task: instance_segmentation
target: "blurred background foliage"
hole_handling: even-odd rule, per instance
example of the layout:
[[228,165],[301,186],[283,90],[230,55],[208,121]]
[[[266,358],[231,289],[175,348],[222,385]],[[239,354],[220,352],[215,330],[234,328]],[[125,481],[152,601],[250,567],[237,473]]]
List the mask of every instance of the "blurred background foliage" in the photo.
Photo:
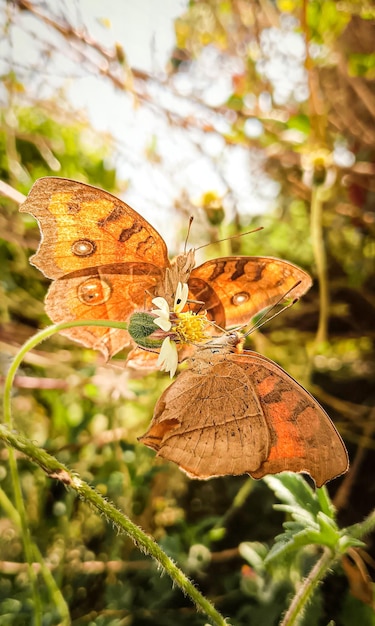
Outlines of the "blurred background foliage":
[[[350,473],[328,485],[342,526],[360,521],[374,507],[374,433],[375,203],[375,18],[370,2],[277,1],[191,1],[175,22],[176,44],[162,78],[126,65],[126,47],[105,48],[70,18],[66,8],[22,0],[0,4],[5,18],[1,37],[10,37],[11,27],[25,11],[47,27],[58,46],[45,44],[49,54],[39,57],[39,70],[59,52],[75,56],[83,71],[100,74],[137,107],[156,108],[158,119],[163,118],[161,136],[150,136],[143,157],[154,168],[168,169],[161,150],[164,132],[185,134],[196,148],[209,135],[221,141],[221,158],[229,162],[237,149],[250,153],[260,193],[265,177],[277,186],[272,210],[261,214],[236,211],[236,193],[219,158],[207,156],[226,183],[226,193],[207,187],[198,203],[187,188],[176,188],[173,211],[179,218],[178,234],[181,251],[189,214],[195,215],[191,244],[214,242],[204,250],[205,257],[229,253],[278,256],[298,264],[314,276],[314,286],[302,301],[252,335],[252,346],[277,362],[318,397],[345,439],[351,460]],[[278,562],[271,572],[261,562],[280,530],[285,514],[272,508],[276,498],[265,482],[235,476],[203,482],[188,480],[175,466],[155,459],[154,453],[136,442],[149,423],[156,400],[170,381],[164,375],[124,369],[124,354],[106,364],[100,356],[58,336],[29,353],[14,382],[13,409],[16,428],[70,466],[157,539],[163,547],[235,626],[277,624],[287,605],[287,599],[318,557],[318,549],[301,550],[292,560]],[[20,455],[19,467],[31,534],[52,571],[69,606],[73,624],[202,625],[207,622],[136,547],[57,481],[52,481]],[[120,194],[133,184],[117,175],[116,158],[120,150],[118,138],[92,128],[85,114],[74,109],[61,88],[47,99],[31,96],[29,85],[35,72],[25,60],[23,68],[3,65],[1,99],[0,156],[1,180],[25,195],[37,177],[51,175],[74,178]],[[39,231],[32,217],[18,214],[18,204],[6,190],[1,197],[0,234],[0,357],[3,374],[21,343],[49,322],[42,307],[48,282],[27,260],[39,243]],[[374,545],[370,536],[360,561],[340,565],[320,588],[300,624],[374,624],[373,601]],[[7,448],[1,447],[0,613],[4,624],[32,624],[33,609],[19,528],[9,513],[6,497],[12,499],[12,484],[7,468]],[[43,624],[59,624],[61,620],[47,589],[42,588]],[[223,101],[213,103],[206,90],[224,76],[230,88]],[[261,225],[264,231],[215,245],[220,237],[239,234]],[[329,307],[322,315],[321,299],[325,289]],[[161,92],[175,98],[172,110],[168,100],[157,96]],[[326,256],[322,271],[318,237]],[[130,4],[124,4],[124,20],[132,11]]]

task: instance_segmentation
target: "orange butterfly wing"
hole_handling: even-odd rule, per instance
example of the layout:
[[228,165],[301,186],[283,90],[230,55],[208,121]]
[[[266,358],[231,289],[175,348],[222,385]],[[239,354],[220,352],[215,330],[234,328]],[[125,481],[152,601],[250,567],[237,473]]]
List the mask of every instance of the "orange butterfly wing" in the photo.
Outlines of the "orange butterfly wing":
[[[291,289],[287,298],[300,298],[311,286],[312,282],[310,276],[300,268],[286,261],[269,257],[254,257],[237,256],[209,260],[191,271],[189,282],[189,299],[204,302],[203,308],[207,310],[208,316],[223,328],[227,328],[248,323],[252,317],[263,309],[276,303]],[[293,289],[295,284],[300,283]]]
[[[299,268],[285,261],[264,257],[228,257],[209,261],[191,271],[194,264],[194,251],[180,255],[171,266],[164,241],[155,229],[133,209],[109,193],[86,184],[62,178],[46,177],[36,181],[20,211],[30,213],[38,220],[42,234],[42,240],[38,250],[30,261],[48,277],[54,279],[46,298],[46,311],[54,323],[75,320],[99,320],[126,321],[134,310],[152,308],[150,294],[166,296],[172,303],[177,282],[189,280],[189,299],[203,302],[203,305],[190,305],[190,310],[207,309],[208,317],[224,328],[246,323],[258,312],[278,301],[293,286],[299,283],[288,295],[298,298],[311,286],[311,278]],[[76,327],[62,332],[89,347],[100,350],[108,358],[132,342],[127,331],[102,327]]]
[[[46,298],[46,311],[54,323],[81,319],[125,321],[133,311],[152,305],[146,291],[151,291],[164,280],[166,268],[170,267],[165,242],[154,228],[132,208],[111,194],[86,184],[62,178],[48,177],[37,180],[20,210],[32,214],[38,221],[42,234],[42,241],[36,254],[30,260],[49,278],[54,279]],[[127,331],[114,329],[89,327],[80,327],[63,331],[65,335],[90,347],[101,350],[107,358],[116,353],[131,342]]]
[[159,455],[178,464],[190,477],[204,479],[225,475],[237,475],[247,473],[256,478],[286,470],[309,473],[318,487],[345,472],[348,466],[347,452],[341,438],[327,414],[311,395],[275,363],[254,352],[247,351],[241,354],[230,354],[226,348],[206,348],[199,349],[191,361],[191,368],[183,372],[162,395],[157,404],[149,431],[139,440],[157,451]]

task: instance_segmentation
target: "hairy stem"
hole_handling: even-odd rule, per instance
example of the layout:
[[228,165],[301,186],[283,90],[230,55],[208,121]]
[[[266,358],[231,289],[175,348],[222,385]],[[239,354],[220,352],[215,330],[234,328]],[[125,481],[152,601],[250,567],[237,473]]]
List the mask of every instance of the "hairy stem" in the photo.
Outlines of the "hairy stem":
[[353,537],[361,539],[366,535],[375,530],[375,508],[369,514],[363,521],[353,525],[348,528],[348,534]]
[[330,567],[331,567],[335,557],[330,549],[325,547],[322,555],[312,569],[310,573],[304,580],[300,586],[289,607],[279,626],[295,626],[299,621],[302,615],[304,609],[311,598],[318,584],[322,581]]
[[[18,511],[25,557],[28,567],[28,571],[31,583],[34,609],[33,617],[35,626],[41,626],[42,622],[42,605],[41,598],[37,581],[37,576],[33,566],[33,561],[37,548],[34,543],[30,534],[22,491],[21,483],[13,447],[9,448],[9,465],[13,489],[15,506]],[[79,321],[63,323],[46,328],[35,335],[25,343],[15,357],[10,367],[5,380],[4,387],[3,410],[5,424],[12,428],[11,397],[13,382],[18,368],[27,352],[43,341],[61,330],[77,326],[99,325],[108,326],[113,324],[115,327],[126,328],[125,323],[110,323],[103,321],[91,321],[83,323]],[[43,559],[39,562],[43,565]]]
[[4,411],[5,425],[0,424],[0,439],[10,446],[9,457],[15,493],[16,506],[19,513],[21,526],[23,531],[25,555],[28,563],[31,580],[35,579],[35,572],[32,563],[35,552],[29,531],[14,452],[14,448],[21,452],[45,471],[50,477],[60,480],[67,486],[73,489],[84,500],[105,516],[108,521],[117,526],[121,532],[127,533],[141,550],[153,557],[185,594],[189,596],[199,610],[205,613],[215,626],[229,626],[226,621],[209,601],[197,590],[193,584],[165,553],[152,538],[146,534],[110,502],[106,500],[96,491],[43,449],[37,447],[25,437],[12,431],[11,400],[11,392],[13,380],[19,366],[26,353],[42,341],[63,329],[79,326],[104,326],[125,329],[126,325],[122,323],[95,320],[87,321],[68,322],[55,325],[40,332],[25,343],[16,356],[9,370],[5,381],[4,396]]
[[116,526],[120,531],[128,534],[137,546],[141,550],[153,557],[185,594],[189,596],[199,610],[205,613],[215,626],[228,626],[227,622],[207,599],[201,594],[187,577],[163,551],[153,539],[145,533],[126,516],[116,508],[114,504],[106,500],[93,488],[83,481],[55,458],[44,450],[36,446],[25,437],[10,430],[5,425],[0,425],[0,439],[6,443],[24,454],[41,468],[52,478],[56,478],[75,491],[77,495],[106,517],[107,521]]

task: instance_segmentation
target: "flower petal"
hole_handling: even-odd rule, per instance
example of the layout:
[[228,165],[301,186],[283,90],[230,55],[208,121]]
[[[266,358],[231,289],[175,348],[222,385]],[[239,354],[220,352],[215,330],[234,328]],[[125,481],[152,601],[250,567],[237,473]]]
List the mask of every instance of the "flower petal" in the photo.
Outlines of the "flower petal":
[[189,289],[187,284],[185,283],[178,282],[176,290],[175,298],[174,303],[174,312],[179,313],[183,310],[186,304]]
[[154,324],[155,324],[164,331],[166,332],[170,330],[172,326],[172,324],[170,320],[165,318],[161,316],[154,319]]
[[169,337],[166,337],[163,342],[157,362],[157,366],[158,365],[162,371],[170,371],[170,377],[172,378],[176,371],[178,363],[178,356],[177,347],[175,343],[171,341]]
[[154,303],[158,308],[158,310],[154,310],[151,312],[155,313],[159,313],[162,312],[168,315],[169,317],[169,306],[165,298],[159,297],[157,297],[152,300],[153,305]]
[[159,308],[155,309],[151,309],[151,313],[157,316],[154,322],[155,324],[165,331],[169,331],[172,325],[170,321],[170,315],[169,306],[167,302],[164,298],[160,297],[156,297],[151,301]]

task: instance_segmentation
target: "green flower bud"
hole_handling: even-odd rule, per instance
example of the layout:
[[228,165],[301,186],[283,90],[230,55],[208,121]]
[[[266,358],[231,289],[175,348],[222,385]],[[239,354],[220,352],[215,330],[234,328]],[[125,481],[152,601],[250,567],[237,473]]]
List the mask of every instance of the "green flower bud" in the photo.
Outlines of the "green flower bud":
[[133,340],[139,345],[146,348],[160,348],[161,345],[165,336],[159,339],[155,338],[148,338],[154,333],[161,330],[154,322],[154,317],[147,313],[142,312],[132,314],[130,318],[129,317],[128,331]]

